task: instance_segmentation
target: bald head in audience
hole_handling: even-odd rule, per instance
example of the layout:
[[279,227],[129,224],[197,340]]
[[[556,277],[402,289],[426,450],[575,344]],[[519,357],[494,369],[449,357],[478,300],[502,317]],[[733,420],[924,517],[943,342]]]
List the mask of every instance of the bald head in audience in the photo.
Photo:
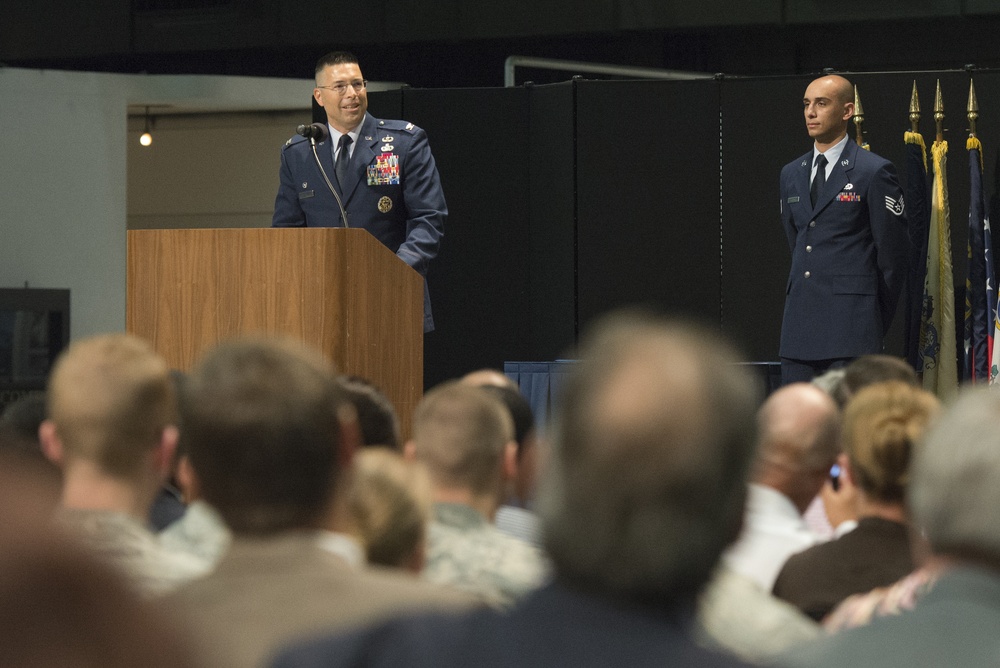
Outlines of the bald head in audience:
[[823,486],[830,468],[839,454],[839,415],[837,406],[827,393],[808,383],[794,383],[780,388],[771,395],[760,409],[759,416],[760,434],[754,480],[759,484],[775,489],[791,500],[801,514]]

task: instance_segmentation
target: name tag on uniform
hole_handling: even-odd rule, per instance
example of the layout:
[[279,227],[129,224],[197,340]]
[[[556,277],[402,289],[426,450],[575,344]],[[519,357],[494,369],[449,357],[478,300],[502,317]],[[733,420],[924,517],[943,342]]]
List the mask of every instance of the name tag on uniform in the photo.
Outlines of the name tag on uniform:
[[798,196],[792,196],[787,199],[787,203],[796,203],[800,201],[800,197]]
[[313,197],[314,196],[314,192],[313,190],[309,190],[307,191],[303,191],[298,193],[298,197],[300,200]]

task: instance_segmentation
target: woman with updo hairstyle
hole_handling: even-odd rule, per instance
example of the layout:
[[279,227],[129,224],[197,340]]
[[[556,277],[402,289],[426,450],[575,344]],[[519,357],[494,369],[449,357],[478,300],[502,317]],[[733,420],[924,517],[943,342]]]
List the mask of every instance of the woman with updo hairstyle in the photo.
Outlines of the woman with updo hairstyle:
[[929,424],[940,410],[939,402],[932,394],[903,382],[891,381],[871,385],[860,390],[848,403],[843,413],[840,485],[856,487],[858,525],[855,529],[831,541],[819,544],[789,558],[775,582],[774,594],[798,607],[819,622],[841,601],[850,595],[890,585],[914,570],[906,503],[906,492],[912,455]]

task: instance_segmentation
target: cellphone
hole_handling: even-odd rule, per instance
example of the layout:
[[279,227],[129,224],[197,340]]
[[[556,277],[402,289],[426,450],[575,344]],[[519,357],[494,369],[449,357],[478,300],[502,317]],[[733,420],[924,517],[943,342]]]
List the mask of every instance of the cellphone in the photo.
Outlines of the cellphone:
[[841,470],[840,465],[836,463],[832,465],[829,473],[831,485],[834,491],[839,491],[840,485],[840,481],[839,481]]

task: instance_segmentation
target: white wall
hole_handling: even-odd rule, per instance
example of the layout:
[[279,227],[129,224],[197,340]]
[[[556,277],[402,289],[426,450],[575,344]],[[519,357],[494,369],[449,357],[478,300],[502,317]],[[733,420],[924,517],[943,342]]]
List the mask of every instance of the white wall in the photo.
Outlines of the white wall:
[[309,108],[296,112],[257,112],[154,116],[152,126],[153,144],[145,148],[138,143],[145,126],[142,118],[133,116],[129,121],[127,152],[128,167],[127,222],[129,229],[255,227],[268,227],[271,222],[278,181],[281,148],[299,124],[311,122]]
[[125,329],[125,232],[126,190],[125,135],[126,97],[116,75],[9,69],[0,69],[0,239],[0,287],[20,287],[69,288],[71,292],[71,337],[105,331]]
[[[307,81],[216,77],[123,75],[0,68],[0,287],[70,288],[71,292],[71,335],[73,339],[101,332],[125,330],[126,267],[128,105],[171,104],[210,113],[263,109],[308,110],[311,82]],[[204,187],[227,191],[231,182],[241,179],[237,163]],[[205,155],[192,151],[184,162],[190,171],[200,164]],[[267,167],[273,175],[271,200],[277,185],[277,162]],[[275,159],[281,144],[260,147]],[[283,127],[280,134],[286,138],[294,131]]]

